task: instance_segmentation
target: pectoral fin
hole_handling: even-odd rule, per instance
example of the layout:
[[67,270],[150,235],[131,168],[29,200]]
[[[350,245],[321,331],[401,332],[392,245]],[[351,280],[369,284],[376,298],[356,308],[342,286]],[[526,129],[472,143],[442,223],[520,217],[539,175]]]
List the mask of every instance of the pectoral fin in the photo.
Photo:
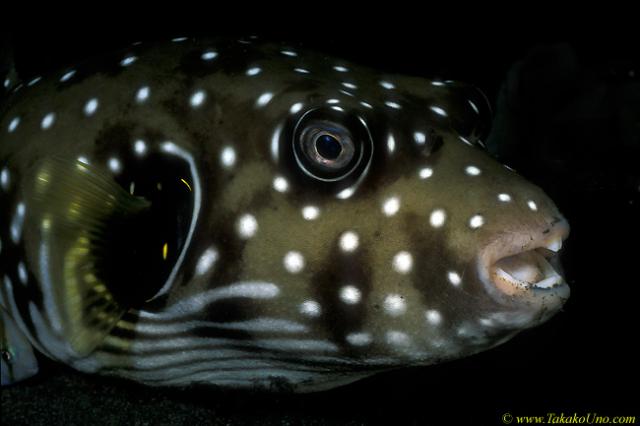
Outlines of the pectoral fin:
[[118,288],[124,283],[110,282],[103,277],[109,276],[108,268],[117,267],[104,260],[106,254],[127,248],[110,246],[113,236],[128,232],[135,232],[132,223],[147,211],[150,203],[144,199],[131,195],[118,185],[109,174],[103,170],[78,161],[70,161],[51,158],[43,161],[38,165],[29,197],[31,205],[29,221],[40,233],[40,239],[48,255],[46,264],[39,272],[39,281],[50,288],[60,319],[54,334],[61,335],[70,344],[73,355],[82,356],[92,351],[105,337],[133,302],[128,299],[126,289]]

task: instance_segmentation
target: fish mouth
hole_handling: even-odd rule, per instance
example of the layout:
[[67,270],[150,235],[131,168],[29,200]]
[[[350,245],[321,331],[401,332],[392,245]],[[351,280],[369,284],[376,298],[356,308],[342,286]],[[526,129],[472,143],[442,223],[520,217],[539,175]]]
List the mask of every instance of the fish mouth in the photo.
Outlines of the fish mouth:
[[536,302],[545,303],[548,309],[550,304],[560,306],[569,297],[569,288],[563,276],[559,258],[563,244],[569,233],[569,226],[566,220],[562,219],[557,221],[551,228],[540,231],[502,234],[486,247],[482,251],[479,257],[479,270],[481,279],[491,294],[503,301],[508,297],[510,304],[520,299],[530,306]]

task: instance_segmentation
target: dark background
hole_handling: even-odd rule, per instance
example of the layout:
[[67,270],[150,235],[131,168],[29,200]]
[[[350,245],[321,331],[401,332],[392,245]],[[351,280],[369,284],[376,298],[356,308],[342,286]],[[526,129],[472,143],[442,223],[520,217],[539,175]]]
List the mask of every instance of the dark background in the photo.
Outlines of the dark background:
[[[116,19],[97,25],[93,22],[59,24],[45,20],[36,24],[17,25],[2,37],[14,51],[18,70],[24,79],[54,70],[96,54],[126,46],[137,40],[160,40],[179,36],[256,34],[275,41],[282,40],[392,72],[466,81],[481,87],[498,112],[489,149],[528,178],[543,187],[569,219],[573,230],[565,246],[564,263],[572,294],[563,311],[543,326],[524,332],[499,348],[462,360],[434,366],[386,373],[331,391],[307,395],[277,395],[198,388],[181,390],[149,388],[118,380],[86,376],[47,362],[44,374],[20,385],[1,389],[2,424],[166,424],[170,423],[343,424],[502,424],[502,414],[545,416],[548,412],[640,416],[637,394],[638,372],[638,249],[640,170],[640,97],[638,82],[640,44],[631,32],[602,30],[625,22],[601,17],[576,32],[565,24],[581,20],[579,14],[553,25],[535,16],[528,26],[516,19],[504,26],[472,19],[460,21],[457,14],[430,15],[428,8],[419,15],[409,9],[371,20],[362,15],[358,22],[339,16],[323,17],[311,12],[301,20],[228,20],[220,16],[200,19],[192,25],[151,24],[154,18]],[[509,89],[498,104],[500,87],[507,81]],[[516,62],[525,60],[518,70],[507,74]]]

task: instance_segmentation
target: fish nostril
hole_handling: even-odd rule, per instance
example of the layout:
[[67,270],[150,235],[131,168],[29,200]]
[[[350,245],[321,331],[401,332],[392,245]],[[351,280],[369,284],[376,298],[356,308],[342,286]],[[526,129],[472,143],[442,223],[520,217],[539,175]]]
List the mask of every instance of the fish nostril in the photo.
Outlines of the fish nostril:
[[564,219],[556,216],[553,216],[551,223],[551,226],[557,225],[556,224],[564,221]]

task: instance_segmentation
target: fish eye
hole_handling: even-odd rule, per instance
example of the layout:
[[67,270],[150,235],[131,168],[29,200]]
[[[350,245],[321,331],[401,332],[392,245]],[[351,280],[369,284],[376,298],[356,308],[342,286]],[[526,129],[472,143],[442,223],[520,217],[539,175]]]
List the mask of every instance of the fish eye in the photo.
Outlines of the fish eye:
[[355,149],[353,140],[349,131],[345,128],[337,124],[324,121],[311,122],[302,132],[301,135],[302,152],[307,163],[329,173],[335,172],[339,173],[347,167],[355,155]]
[[296,162],[303,172],[315,179],[327,182],[335,182],[343,180],[354,173],[362,163],[367,151],[368,134],[360,123],[339,114],[318,110],[308,113],[300,119],[294,133],[293,145]]
[[339,138],[331,134],[324,132],[316,137],[315,138],[315,154],[317,154],[319,160],[329,163],[330,162],[338,159],[343,151],[342,144]]

